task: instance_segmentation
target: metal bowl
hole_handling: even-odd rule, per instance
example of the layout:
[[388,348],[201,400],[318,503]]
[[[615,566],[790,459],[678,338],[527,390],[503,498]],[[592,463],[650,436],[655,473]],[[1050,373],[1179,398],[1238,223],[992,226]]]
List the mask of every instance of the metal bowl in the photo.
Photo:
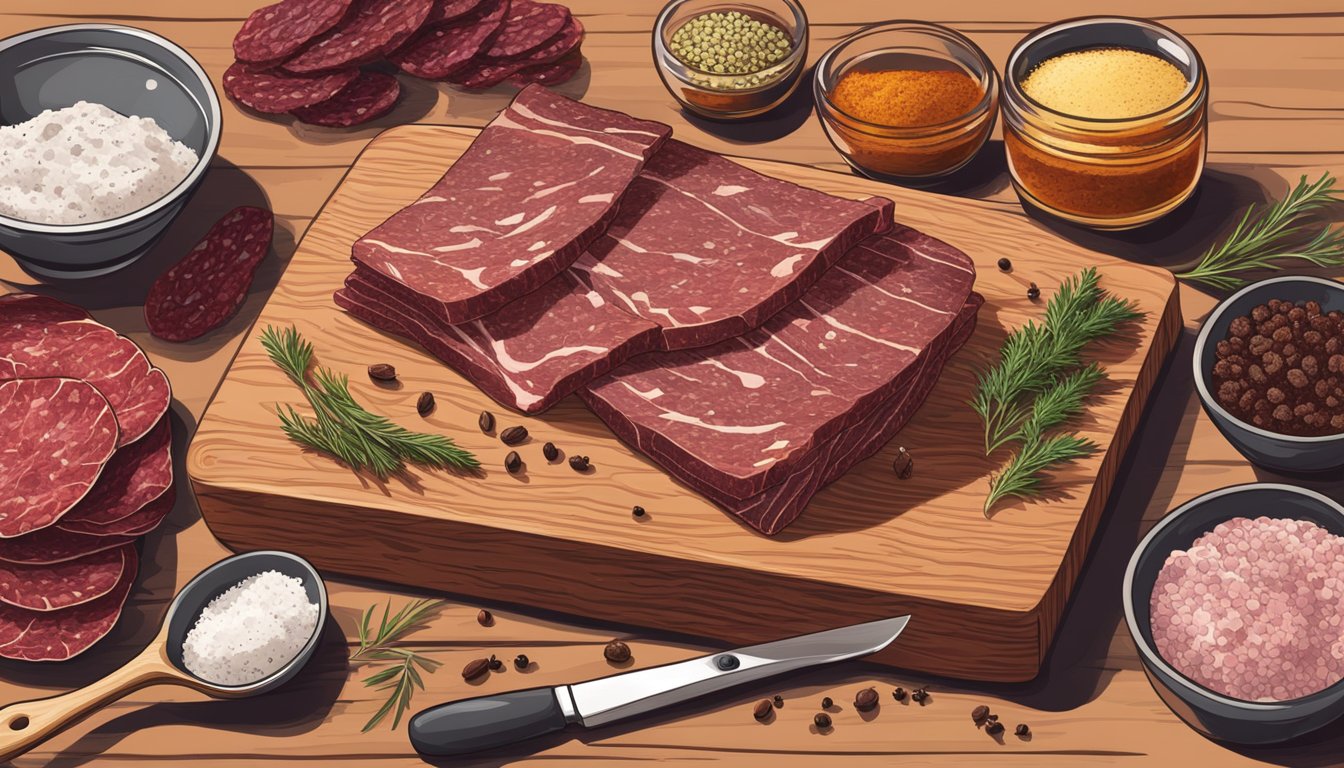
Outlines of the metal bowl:
[[1291,301],[1316,300],[1325,311],[1344,310],[1344,285],[1327,279],[1305,276],[1282,276],[1268,279],[1249,285],[1221,302],[1204,322],[1196,341],[1193,356],[1193,376],[1198,394],[1204,409],[1219,430],[1240,453],[1253,463],[1268,469],[1291,474],[1332,472],[1344,468],[1344,435],[1329,435],[1312,437],[1285,435],[1260,428],[1239,419],[1222,407],[1214,396],[1210,381],[1213,366],[1217,359],[1216,344],[1227,337],[1229,325],[1235,317],[1248,315],[1253,308],[1272,299]]
[[1209,690],[1176,671],[1156,652],[1150,626],[1150,597],[1159,572],[1171,551],[1189,548],[1196,539],[1231,518],[1263,516],[1310,521],[1337,535],[1344,535],[1344,507],[1314,491],[1281,484],[1256,483],[1220,489],[1191,500],[1168,514],[1143,538],[1130,561],[1124,578],[1123,601],[1126,622],[1152,687],[1174,713],[1194,729],[1211,738],[1237,744],[1269,744],[1296,738],[1329,724],[1344,714],[1344,681],[1303,698],[1280,702],[1251,702],[1234,699]]
[[0,40],[0,124],[11,125],[29,120],[45,110],[66,108],[81,100],[104,105],[122,114],[153,118],[169,135],[196,151],[199,161],[187,176],[167,194],[140,210],[101,222],[73,225],[40,224],[0,215],[0,245],[30,271],[48,277],[87,277],[105,274],[130,264],[152,245],[195,191],[217,152],[221,130],[220,102],[205,71],[186,51],[158,35],[131,27],[96,24],[82,24],[45,28]]

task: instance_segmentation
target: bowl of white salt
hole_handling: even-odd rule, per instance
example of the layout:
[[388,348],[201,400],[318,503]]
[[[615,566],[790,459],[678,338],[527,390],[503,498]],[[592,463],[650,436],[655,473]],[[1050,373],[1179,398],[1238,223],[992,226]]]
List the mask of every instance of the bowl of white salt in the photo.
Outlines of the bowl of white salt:
[[1316,491],[1283,484],[1257,483],[1222,488],[1186,502],[1163,518],[1141,541],[1126,570],[1123,595],[1125,617],[1150,683],[1169,708],[1190,726],[1210,738],[1237,744],[1269,744],[1292,740],[1338,720],[1344,713],[1344,507]]
[[186,51],[161,36],[128,26],[79,24],[40,29],[0,40],[0,246],[31,272],[48,277],[92,277],[127,266],[151,247],[198,187],[216,153],[222,131],[219,99],[205,71]]

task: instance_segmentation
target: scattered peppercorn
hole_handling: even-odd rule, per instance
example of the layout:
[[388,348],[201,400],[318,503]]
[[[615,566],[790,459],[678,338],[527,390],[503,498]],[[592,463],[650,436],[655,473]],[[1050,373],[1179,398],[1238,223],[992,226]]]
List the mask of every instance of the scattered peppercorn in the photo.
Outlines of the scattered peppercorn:
[[773,698],[773,703],[776,708],[782,708],[784,701],[783,697],[780,695],[775,695]]
[[879,696],[875,689],[870,687],[861,690],[855,695],[854,705],[857,710],[861,712],[867,712],[873,710],[878,706]]
[[516,474],[522,469],[523,463],[518,451],[510,451],[506,456],[504,462],[505,469],[511,474]]
[[397,376],[395,368],[389,364],[383,363],[368,366],[368,374],[372,380],[387,382],[396,380]]
[[827,713],[817,713],[814,717],[813,721],[816,727],[820,730],[826,730],[832,728],[832,719]]
[[1002,257],[997,261],[998,268],[1002,271],[1007,272],[1012,269],[1012,262],[1006,257]]
[[428,415],[435,409],[435,400],[434,395],[430,392],[426,391],[421,394],[417,400],[416,407],[418,414],[423,417]]
[[462,673],[463,680],[472,680],[480,677],[490,670],[490,660],[485,658],[480,658],[469,662],[463,669]]
[[621,641],[613,640],[606,645],[603,652],[604,657],[609,661],[613,663],[622,663],[628,661],[632,658],[631,650],[627,644]]
[[680,62],[703,72],[724,75],[745,75],[732,81],[730,87],[755,87],[763,82],[762,76],[754,74],[771,67],[788,57],[794,47],[790,34],[777,24],[757,19],[738,11],[702,13],[690,19],[677,28],[668,44],[669,50]]
[[753,716],[757,721],[764,722],[770,719],[773,710],[770,700],[763,699],[756,704],[753,709]]
[[478,610],[477,619],[478,623],[483,626],[490,626],[493,622],[493,617],[490,611],[484,609]]
[[1027,291],[1027,296],[1030,300],[1035,301],[1039,298],[1041,293],[1039,287],[1032,281]]
[[581,472],[585,472],[590,468],[589,457],[576,455],[569,458],[569,464],[574,471]]
[[926,688],[918,688],[911,695],[913,701],[923,705],[927,702],[930,696]]
[[903,446],[899,448],[898,454],[893,463],[893,469],[897,476],[903,480],[908,479],[912,476],[913,470],[913,459],[909,452]]
[[526,669],[531,664],[529,657],[524,654],[520,654],[515,657],[514,663],[516,668],[520,670]]
[[973,721],[978,725],[982,724],[988,720],[990,716],[990,711],[988,707],[984,705],[979,705],[972,710],[971,716]]
[[907,696],[906,690],[902,687],[896,687],[893,691],[893,698],[897,701],[904,701]]
[[992,736],[997,736],[1005,731],[1005,726],[996,720],[988,722],[985,726],[986,733]]
[[829,697],[824,697],[821,701],[820,705],[822,709],[830,709],[834,705],[833,700]]
[[488,433],[494,430],[495,424],[495,420],[493,414],[488,411],[482,411],[479,417],[478,422],[480,430],[484,433]]
[[1026,724],[1018,724],[1015,729],[1015,735],[1019,737],[1026,737],[1031,735],[1030,727]]
[[548,462],[553,462],[559,457],[559,451],[553,442],[546,442],[543,446],[542,451],[544,456]]
[[520,444],[528,438],[528,430],[522,426],[515,426],[505,429],[500,433],[499,438],[504,444],[512,446]]
[[643,518],[646,514],[646,510],[642,506],[636,505],[632,509],[632,516],[636,518]]
[[495,654],[492,654],[489,658],[489,665],[491,670],[496,671],[502,670],[504,666],[503,662],[497,658]]

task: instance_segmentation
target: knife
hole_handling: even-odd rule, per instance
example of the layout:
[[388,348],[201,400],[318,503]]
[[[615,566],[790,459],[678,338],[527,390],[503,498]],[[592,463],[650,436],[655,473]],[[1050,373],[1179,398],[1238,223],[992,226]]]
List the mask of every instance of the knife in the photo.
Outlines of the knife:
[[727,688],[818,665],[864,656],[884,649],[900,635],[910,619],[904,616],[829,630],[568,685],[536,688],[466,699],[432,707],[416,714],[409,723],[410,742],[422,755],[439,756],[464,754],[503,746],[557,732],[572,724],[593,728],[643,714]]

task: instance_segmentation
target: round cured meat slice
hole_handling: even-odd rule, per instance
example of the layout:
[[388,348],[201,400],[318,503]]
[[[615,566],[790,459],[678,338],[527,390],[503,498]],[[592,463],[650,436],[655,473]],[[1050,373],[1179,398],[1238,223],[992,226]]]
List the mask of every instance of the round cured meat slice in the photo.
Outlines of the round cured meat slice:
[[[419,29],[429,14],[434,0],[355,0],[355,5],[341,23],[284,63],[284,69],[296,73],[312,73],[354,66],[372,59],[384,53],[389,45]],[[313,102],[295,106],[310,106]]]
[[254,11],[246,20],[233,40],[234,56],[241,61],[255,64],[277,61],[288,57],[309,41],[332,28],[345,16],[351,5],[351,0],[283,0]]
[[229,98],[259,112],[271,114],[286,113],[294,109],[318,103],[332,97],[357,77],[358,71],[353,68],[315,76],[297,75],[276,70],[264,71],[254,71],[235,61],[226,71],[223,78],[224,89]]
[[70,378],[32,378],[0,382],[0,423],[6,428],[0,450],[0,538],[12,538],[52,525],[89,492],[116,449],[118,430],[111,404],[90,383]]
[[257,207],[243,206],[230,211],[216,223],[186,257],[170,268],[151,285],[145,303],[145,316],[149,329],[155,336],[170,341],[185,341],[199,337],[225,323],[240,307],[252,282],[257,266],[270,248],[273,230],[273,214]]
[[54,526],[10,539],[0,539],[0,561],[12,563],[38,565],[58,563],[73,560],[98,552],[109,550],[135,541],[135,536],[96,536],[69,532]]
[[91,319],[89,313],[81,307],[48,297],[35,294],[7,294],[0,297],[0,318],[9,323],[40,324],[48,324],[66,321]]
[[396,78],[385,73],[367,72],[331,99],[314,106],[295,110],[294,115],[303,122],[323,126],[345,128],[371,121],[391,111],[401,92],[400,84]]
[[147,534],[159,526],[174,507],[176,500],[176,490],[171,488],[132,514],[109,523],[100,524],[62,519],[57,525],[57,529],[71,533],[101,537],[137,537]]
[[55,611],[33,611],[0,603],[0,657],[31,661],[62,661],[79,655],[108,634],[118,621],[138,571],[138,559],[132,546],[122,549],[126,557],[121,575],[116,584],[108,593],[86,603]]
[[484,0],[435,0],[430,12],[425,21],[425,26],[440,25],[455,21],[473,12]]
[[538,3],[531,0],[513,0],[503,25],[486,51],[486,55],[496,58],[514,57],[537,48],[561,30],[572,15],[566,6],[550,3]]
[[536,66],[552,63],[564,57],[577,49],[583,40],[584,28],[578,19],[571,17],[560,31],[540,47],[524,55],[509,59],[497,59],[482,57],[453,77],[455,82],[469,89],[481,89],[491,87],[505,80],[515,73]]
[[141,508],[162,496],[172,487],[173,475],[171,447],[172,434],[169,420],[166,414],[152,431],[140,440],[117,451],[105,467],[91,491],[60,520],[59,525],[68,529],[73,524],[106,525],[136,514]]
[[408,74],[427,79],[443,79],[467,65],[498,32],[509,9],[509,0],[485,0],[473,15],[451,25],[422,32],[404,47],[390,55],[390,60]]
[[0,561],[0,602],[33,611],[56,611],[89,602],[110,592],[118,583],[128,559],[135,557],[133,545],[126,544],[118,548],[88,555],[77,559],[50,565],[21,565]]
[[531,84],[550,86],[558,85],[571,79],[579,70],[582,64],[582,55],[576,50],[559,60],[551,63],[532,67],[522,70],[510,77],[509,82],[519,87],[525,87]]

